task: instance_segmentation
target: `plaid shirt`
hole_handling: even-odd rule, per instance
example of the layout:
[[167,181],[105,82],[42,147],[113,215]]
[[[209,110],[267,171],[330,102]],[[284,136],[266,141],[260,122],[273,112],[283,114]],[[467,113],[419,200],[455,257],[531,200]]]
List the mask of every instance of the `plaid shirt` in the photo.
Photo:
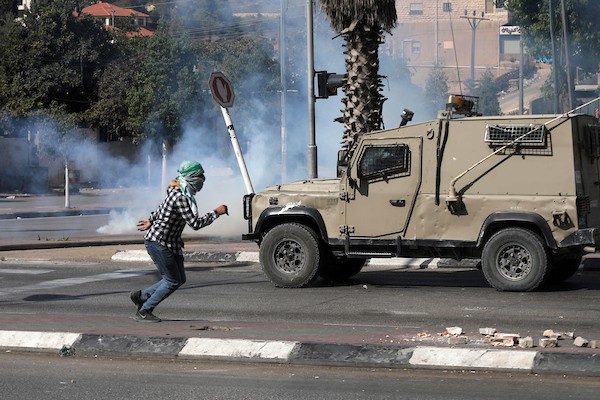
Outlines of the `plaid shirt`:
[[183,254],[182,248],[185,247],[181,236],[186,224],[196,230],[211,224],[219,216],[213,211],[201,217],[193,214],[189,201],[184,195],[180,188],[176,187],[169,187],[167,191],[167,197],[154,213],[152,212],[149,219],[151,226],[145,237],[146,240],[158,242],[168,247],[174,252],[178,254]]

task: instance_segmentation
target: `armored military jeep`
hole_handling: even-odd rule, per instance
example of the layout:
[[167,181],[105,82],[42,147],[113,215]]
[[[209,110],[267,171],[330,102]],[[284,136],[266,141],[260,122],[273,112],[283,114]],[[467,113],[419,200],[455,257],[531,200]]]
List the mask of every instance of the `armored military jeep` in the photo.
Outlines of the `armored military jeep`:
[[244,197],[244,216],[248,221],[249,232],[242,237],[260,245],[260,262],[267,277],[276,285],[282,287],[304,287],[319,276],[332,280],[348,279],[360,271],[368,259],[378,257],[440,257],[457,259],[478,259],[487,281],[496,289],[510,291],[532,291],[547,282],[557,282],[567,279],[575,273],[585,252],[594,252],[600,239],[600,126],[596,118],[581,114],[492,117],[474,116],[457,118],[453,111],[444,111],[437,120],[364,134],[349,154],[342,154],[339,177],[331,179],[315,179],[274,186]]

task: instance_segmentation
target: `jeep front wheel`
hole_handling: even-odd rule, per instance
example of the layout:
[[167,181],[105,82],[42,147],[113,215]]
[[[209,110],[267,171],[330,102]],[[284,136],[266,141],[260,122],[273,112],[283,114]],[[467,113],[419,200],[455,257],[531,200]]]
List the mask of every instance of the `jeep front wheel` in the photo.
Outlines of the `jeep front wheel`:
[[531,291],[537,289],[546,279],[548,272],[548,257],[546,249],[539,236],[526,229],[518,228],[507,228],[499,231],[493,235],[485,245],[482,254],[482,269],[487,280],[495,289],[503,291]]
[[263,238],[259,252],[259,259],[263,270],[267,277],[278,287],[304,287],[316,279],[319,267],[321,254],[318,237],[312,229],[304,225],[292,223],[286,223],[273,228]]

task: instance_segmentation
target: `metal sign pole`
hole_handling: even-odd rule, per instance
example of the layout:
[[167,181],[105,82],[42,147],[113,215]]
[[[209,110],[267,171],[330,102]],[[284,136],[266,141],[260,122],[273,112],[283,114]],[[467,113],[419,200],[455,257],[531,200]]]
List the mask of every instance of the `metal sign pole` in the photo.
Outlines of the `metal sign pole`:
[[161,194],[162,194],[166,193],[167,187],[168,178],[167,177],[167,146],[166,139],[163,139],[162,145],[161,174]]
[[69,171],[68,162],[65,158],[64,172],[65,176],[65,208],[70,208],[70,197],[69,176]]
[[254,193],[254,189],[253,189],[247,169],[237,138],[232,121],[227,108],[221,106],[221,110],[230,136],[231,141],[238,164],[243,177],[247,193],[248,194]]

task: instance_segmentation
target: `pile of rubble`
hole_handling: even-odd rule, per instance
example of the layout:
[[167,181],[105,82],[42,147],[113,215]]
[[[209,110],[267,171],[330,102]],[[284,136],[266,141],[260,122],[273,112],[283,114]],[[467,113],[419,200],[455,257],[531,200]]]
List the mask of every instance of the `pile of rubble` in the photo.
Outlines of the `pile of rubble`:
[[[497,332],[496,328],[480,328],[479,333],[484,336],[483,343],[499,347],[512,347],[531,348],[535,347],[534,339],[530,336],[522,338],[519,334]],[[559,333],[549,329],[543,332],[543,337],[538,340],[538,346],[545,348],[559,347],[559,341],[567,339],[573,340],[573,345],[579,347],[587,347],[595,349],[600,348],[600,340],[594,340],[590,341],[580,336],[575,336],[573,332],[565,332]],[[461,327],[447,327],[445,332],[439,334],[440,336],[447,337],[448,344],[453,345],[469,344],[469,337],[465,336]]]

